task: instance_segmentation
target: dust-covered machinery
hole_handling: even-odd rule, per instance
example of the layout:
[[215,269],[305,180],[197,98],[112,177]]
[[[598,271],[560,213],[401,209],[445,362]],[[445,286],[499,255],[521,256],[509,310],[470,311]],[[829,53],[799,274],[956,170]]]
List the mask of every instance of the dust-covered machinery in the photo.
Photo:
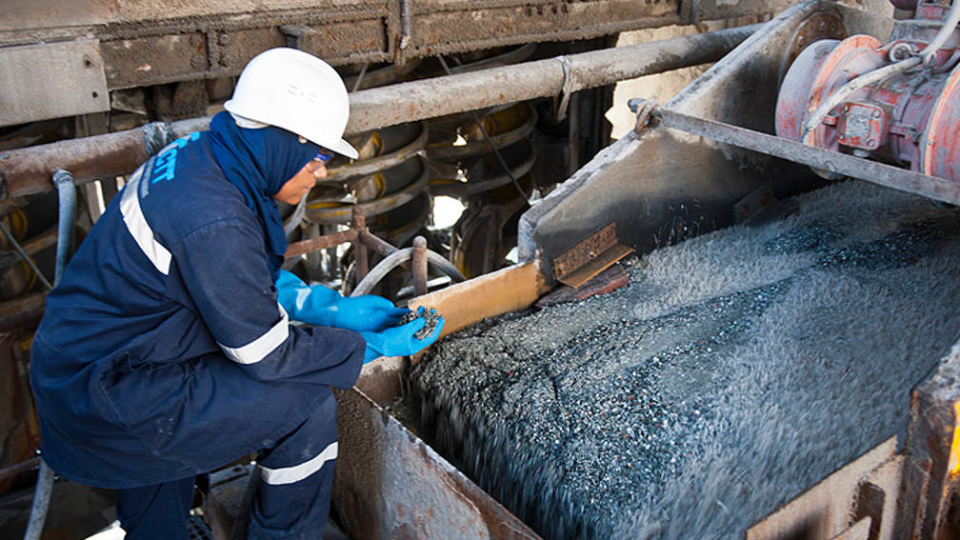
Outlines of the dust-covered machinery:
[[[895,22],[889,3],[800,2],[775,18],[667,104],[637,101],[637,129],[605,150],[521,218],[519,234],[522,264],[418,298],[417,303],[437,308],[447,317],[446,335],[494,315],[525,312],[559,283],[581,285],[634,249],[640,254],[734,224],[757,228],[797,211],[790,196],[831,185],[820,176],[855,178],[924,196],[909,203],[943,217],[956,212],[931,203],[960,204],[960,185],[951,173],[949,154],[957,137],[949,129],[955,42],[948,38],[928,66],[918,56],[940,31],[951,7],[917,5],[918,16],[938,22]],[[902,420],[865,451],[837,468],[823,471],[794,498],[744,527],[722,533],[724,538],[934,538],[955,531],[960,390],[955,377],[960,365],[954,331],[948,330],[936,356],[914,359],[933,368],[914,379],[902,377],[896,407]],[[369,366],[354,393],[344,399],[343,431],[358,434],[342,442],[358,459],[339,468],[337,508],[347,527],[361,536],[385,536],[409,531],[423,537],[536,538],[536,533],[495,502],[398,422],[384,416],[401,389],[402,364],[394,361]],[[875,214],[861,238],[894,234],[860,252],[842,249],[811,260],[814,273],[835,263],[884,267],[879,252],[910,257],[913,232],[897,231],[897,211],[874,198],[869,206]],[[891,63],[881,43],[913,41],[907,60],[915,69],[887,75],[834,103],[848,78]],[[752,263],[777,249],[818,251],[825,222],[805,217],[804,234],[775,236],[743,258]],[[848,370],[829,383],[840,388],[828,399],[807,406],[843,408],[844,399],[860,399],[854,388],[871,379],[871,363],[849,362]],[[491,494],[506,495],[505,505],[521,501],[517,515],[529,513],[531,500],[556,499],[577,505],[542,483],[507,487],[493,480]],[[866,318],[849,323],[851,333],[866,325],[891,335],[912,331],[907,320]],[[681,263],[665,281],[697,290],[706,269],[691,264],[685,271]],[[744,490],[730,483],[703,491],[692,485],[673,493],[679,497],[724,499],[723,490]],[[673,522],[669,528],[633,530],[630,538],[680,537]],[[632,318],[613,314],[609,324],[593,330],[613,336]],[[644,300],[663,293],[664,283],[649,279],[638,296]],[[872,58],[873,63],[854,72],[823,60],[825,56],[840,63]],[[951,216],[933,236],[955,238],[957,229]],[[518,360],[496,349],[489,365],[514,365]],[[725,231],[729,247],[750,241],[751,234]],[[822,290],[812,302],[829,313],[832,293]],[[361,464],[377,463],[382,476],[371,484]],[[561,392],[562,368],[547,362],[556,391]],[[451,459],[498,460],[466,449]],[[773,467],[805,467],[787,452]],[[735,279],[751,282],[761,270],[746,266]],[[873,197],[868,190],[845,189],[845,197]],[[449,498],[434,490],[437,477],[450,487]],[[937,149],[930,165],[924,165],[924,146]],[[447,388],[420,389],[426,395],[445,396]],[[811,139],[804,144],[803,126],[812,117]],[[489,445],[469,432],[465,445]],[[944,291],[955,284],[949,279],[929,286]],[[701,515],[675,515],[676,522],[696,521]],[[491,339],[509,349],[508,332]],[[825,448],[843,437],[818,436]],[[461,411],[467,415],[500,415],[500,411]],[[546,465],[539,472],[548,477],[561,474]],[[514,452],[525,459],[530,456],[521,443]],[[760,391],[745,381],[739,392]],[[746,509],[725,506],[717,512],[742,512]],[[758,410],[783,404],[759,401]],[[512,461],[504,466],[513,473],[522,466]],[[482,336],[483,328],[467,331],[467,337]],[[860,430],[840,422],[831,429]],[[950,34],[958,22],[946,19]],[[462,376],[455,384],[476,384]],[[514,496],[532,490],[533,499]],[[911,261],[895,271],[910,272]],[[700,245],[719,241],[712,235]],[[523,334],[518,341],[537,339]]]
[[[633,250],[642,253],[736,223],[762,223],[793,211],[786,198],[825,185],[808,167],[830,177],[849,176],[915,193],[943,203],[960,204],[960,187],[949,156],[957,135],[950,132],[952,82],[954,9],[943,5],[917,4],[917,22],[894,21],[889,4],[878,0],[847,2],[811,0],[797,3],[763,27],[670,102],[661,106],[651,101],[637,103],[637,129],[610,146],[521,216],[517,232],[521,263],[414,299],[414,303],[436,308],[447,318],[446,335],[489,317],[527,310],[559,283],[582,285]],[[922,359],[938,367],[919,381],[904,382],[912,391],[910,402],[896,403],[906,420],[901,429],[835,470],[825,471],[790,502],[729,536],[752,538],[930,538],[950,532],[955,524],[960,424],[960,360],[954,347],[952,356]],[[340,442],[334,507],[348,534],[355,538],[537,538],[539,534],[388,413],[403,385],[404,359],[381,359],[366,366],[356,389],[338,395]],[[401,110],[404,122],[556,94],[619,81],[627,70],[606,55],[527,63],[493,72],[459,75],[355,94],[352,130],[359,132],[383,127]],[[71,145],[6,155],[0,164],[7,196],[25,196],[49,189],[42,157],[74,170],[78,182],[130,169],[146,152],[143,142],[204,127],[196,122],[150,126],[100,139],[113,143],[98,168],[75,156],[84,147]],[[249,29],[229,26],[199,29],[196,44],[218,43],[200,60],[237,61],[229,54],[235,33]],[[643,71],[670,64],[673,58],[701,54],[707,41],[689,41],[649,50]],[[668,18],[685,21],[730,9],[729,2],[646,3],[670,11]],[[313,248],[359,238],[354,247],[381,248],[355,215],[356,228],[313,240]],[[409,38],[389,42],[371,58],[381,60],[403,48],[417,32],[402,24],[409,16],[390,16],[383,22]],[[283,37],[295,43],[319,44],[316,29],[284,27]],[[928,65],[921,55],[938,41],[942,26],[952,30]],[[317,18],[325,24],[349,25],[359,19],[356,13]],[[212,517],[230,513],[229,505],[213,498],[207,509]],[[121,27],[103,36],[109,43],[134,30]],[[853,73],[869,77],[852,81],[862,87],[844,96]],[[902,63],[913,64],[900,73],[877,70]],[[912,171],[886,164],[910,162]],[[525,7],[530,18],[543,10]],[[274,36],[273,28],[253,35]],[[843,377],[864,377],[855,370]]]
[[870,35],[853,35],[842,40],[828,39],[812,43],[796,58],[782,82],[777,106],[776,129],[779,136],[821,148],[907,166],[913,171],[960,182],[960,137],[956,128],[960,113],[958,88],[960,45],[957,23],[960,19],[960,3],[946,4],[929,0],[893,1],[897,8],[915,11],[913,19],[896,21],[889,40],[885,43]]

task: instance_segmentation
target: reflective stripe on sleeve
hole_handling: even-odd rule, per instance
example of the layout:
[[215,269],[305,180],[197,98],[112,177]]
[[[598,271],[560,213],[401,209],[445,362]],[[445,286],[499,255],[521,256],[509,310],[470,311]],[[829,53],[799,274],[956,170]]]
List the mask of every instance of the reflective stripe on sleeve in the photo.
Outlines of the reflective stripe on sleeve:
[[287,339],[289,332],[289,319],[285,310],[278,304],[281,320],[262,335],[248,344],[237,348],[233,348],[219,344],[227,356],[236,362],[242,364],[252,364],[260,361],[272,352]]
[[334,442],[329,445],[319,454],[310,460],[295,466],[275,469],[271,469],[261,466],[261,477],[264,482],[271,485],[281,485],[294,483],[303,480],[321,469],[326,462],[336,459],[338,452],[338,443]]
[[146,220],[141,207],[138,194],[140,182],[142,177],[142,167],[130,178],[123,192],[120,204],[120,210],[128,230],[142,251],[158,270],[164,275],[168,275],[171,259],[171,253],[156,240],[153,232]]

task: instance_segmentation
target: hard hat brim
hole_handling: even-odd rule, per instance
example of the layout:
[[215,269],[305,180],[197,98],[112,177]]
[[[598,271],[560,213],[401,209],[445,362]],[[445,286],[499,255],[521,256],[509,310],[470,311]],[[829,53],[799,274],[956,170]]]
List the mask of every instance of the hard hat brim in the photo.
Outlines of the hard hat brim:
[[292,126],[279,125],[264,121],[263,119],[245,115],[238,108],[233,100],[229,100],[224,104],[224,108],[229,112],[235,115],[239,115],[245,119],[250,120],[267,125],[273,125],[280,128],[285,129],[305,138],[313,143],[343,155],[352,159],[357,159],[359,156],[358,152],[350,143],[343,139],[332,141],[320,141],[310,133],[299,130],[291,129]]
[[352,159],[356,159],[360,156],[358,152],[350,143],[343,139],[341,139],[333,146],[327,148],[345,156]]

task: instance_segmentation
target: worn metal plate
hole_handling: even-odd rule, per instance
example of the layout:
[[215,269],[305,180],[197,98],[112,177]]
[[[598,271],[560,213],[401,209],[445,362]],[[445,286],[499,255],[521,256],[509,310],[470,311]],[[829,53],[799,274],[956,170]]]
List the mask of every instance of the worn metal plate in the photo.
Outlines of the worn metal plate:
[[206,40],[202,32],[188,32],[190,33],[146,37],[105,42],[101,45],[106,66],[105,70],[110,88],[124,88],[156,83],[162,81],[179,79],[210,68]]
[[759,15],[779,12],[793,4],[795,0],[689,0],[684,4],[684,8],[681,12],[684,16],[685,22],[690,23],[727,18],[733,16],[740,16]]
[[[891,437],[826,478],[749,529],[745,535],[746,540],[770,540],[786,538],[833,538],[849,529],[852,525],[850,511],[858,491],[860,478],[894,458],[897,447],[897,437]],[[853,533],[861,529],[855,528],[847,538],[859,538]],[[898,486],[890,486],[895,493]]]
[[383,358],[365,366],[356,388],[346,391],[335,391],[338,403],[339,454],[336,467],[333,504],[347,533],[353,538],[486,539],[538,539],[535,533],[392,417],[364,393],[368,392],[382,403],[389,402],[395,395],[401,367],[393,359]]
[[[605,149],[545,199],[524,214],[520,222],[519,245],[522,259],[533,258],[539,250],[546,266],[573,243],[611,222],[616,222],[621,242],[641,253],[733,223],[735,205],[763,183],[776,178],[773,195],[779,199],[823,185],[807,169],[768,155],[666,130],[647,130],[641,135],[632,133]],[[836,10],[850,33],[879,31],[890,24],[879,14],[823,2],[808,1],[795,4],[764,26],[664,106],[668,110],[747,128],[765,134],[773,133],[779,69],[798,27],[811,15],[822,10]],[[544,274],[554,278],[553,268],[544,268]]]
[[554,273],[557,280],[574,288],[578,287],[628,255],[632,253],[633,249],[619,244],[616,231],[616,223],[610,223],[585,239],[553,260]]
[[71,42],[0,48],[0,73],[5,74],[0,80],[0,126],[10,125],[78,114],[85,114],[110,110],[109,98],[98,40],[77,40]]
[[[632,29],[676,23],[679,6],[675,0],[661,0],[642,2],[630,0],[610,0],[585,2],[554,2],[534,4],[510,2],[506,5],[481,7],[474,3],[418,2],[412,28],[414,55],[429,55],[441,52],[459,52],[481,48],[541,41],[554,41],[590,38]],[[459,10],[448,10],[450,5],[456,5]]]
[[350,58],[354,56],[359,58],[361,53],[379,52],[386,54],[389,50],[387,21],[385,17],[371,19],[337,22],[308,28],[302,35],[297,45],[300,49],[311,53],[321,58]]

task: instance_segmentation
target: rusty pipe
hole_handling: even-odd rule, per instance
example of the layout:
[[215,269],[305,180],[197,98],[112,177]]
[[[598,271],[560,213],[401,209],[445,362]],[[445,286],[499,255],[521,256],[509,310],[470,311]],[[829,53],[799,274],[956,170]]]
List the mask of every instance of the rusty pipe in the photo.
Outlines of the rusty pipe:
[[349,242],[357,241],[358,235],[358,231],[350,229],[346,231],[338,232],[311,239],[289,244],[285,253],[285,258],[288,259],[303,255],[315,251],[325,249]]
[[[354,134],[397,124],[520,101],[557,95],[610,84],[627,79],[717,61],[762,26],[758,24],[636,45],[601,50],[359,91],[351,95],[351,112],[346,134]],[[132,130],[23,148],[0,153],[0,199],[43,193],[52,189],[48,180],[56,169],[70,170],[79,186],[99,178],[128,174],[166,144],[178,137],[208,128],[210,118],[206,117],[170,123],[155,123]]]
[[72,173],[59,169],[53,174],[53,180],[59,195],[58,229],[55,268],[54,283],[58,284],[62,280],[66,265],[72,254],[73,246],[74,229],[76,225],[76,213],[77,209],[76,198],[76,187]]
[[2,469],[0,469],[0,481],[4,480],[10,477],[16,476],[22,473],[30,470],[40,465],[41,461],[39,457],[35,457]]
[[[359,240],[366,246],[385,258],[390,256],[400,250],[385,241],[367,231],[362,231],[359,236]],[[429,263],[433,264],[455,282],[461,282],[467,280],[460,271],[451,263],[438,254],[427,249],[427,259]],[[399,265],[406,270],[411,271],[410,260],[404,260]]]
[[360,91],[351,95],[351,109],[347,132],[357,133],[397,124],[485,108],[491,106],[553,96],[606,85],[646,75],[713,62],[720,59],[763,25],[753,25],[635,45],[611,48],[472,72],[457,74]]
[[420,296],[428,292],[428,288],[427,284],[428,278],[427,241],[423,236],[417,235],[413,241],[412,264],[412,269],[414,292],[414,296]]
[[29,295],[0,303],[0,334],[26,328],[35,328],[41,319],[44,312],[45,300],[47,293],[43,292]]
[[[355,275],[357,282],[361,281],[369,271],[369,259],[366,246],[358,240],[353,243],[354,257],[356,262]],[[366,230],[366,223],[364,213],[362,207],[358,205],[353,208],[351,228],[358,232],[358,238],[359,233]]]

